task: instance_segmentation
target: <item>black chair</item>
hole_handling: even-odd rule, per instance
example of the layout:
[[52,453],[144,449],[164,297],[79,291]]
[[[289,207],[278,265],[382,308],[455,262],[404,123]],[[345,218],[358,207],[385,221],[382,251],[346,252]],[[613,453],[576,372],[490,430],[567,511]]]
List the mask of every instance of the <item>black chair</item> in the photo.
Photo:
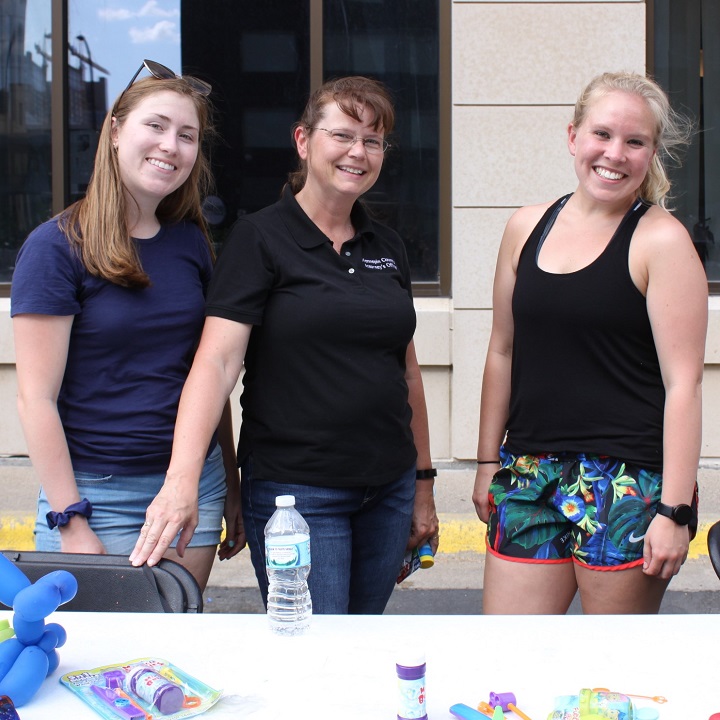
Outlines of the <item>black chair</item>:
[[720,521],[716,521],[709,529],[707,537],[707,541],[710,559],[714,570],[720,579]]
[[202,593],[192,574],[180,564],[164,558],[153,568],[147,566],[133,567],[125,555],[98,555],[27,551],[6,551],[2,554],[18,566],[32,582],[54,570],[66,570],[75,576],[78,583],[78,592],[74,599],[58,608],[59,611],[143,612],[199,613],[203,611]]

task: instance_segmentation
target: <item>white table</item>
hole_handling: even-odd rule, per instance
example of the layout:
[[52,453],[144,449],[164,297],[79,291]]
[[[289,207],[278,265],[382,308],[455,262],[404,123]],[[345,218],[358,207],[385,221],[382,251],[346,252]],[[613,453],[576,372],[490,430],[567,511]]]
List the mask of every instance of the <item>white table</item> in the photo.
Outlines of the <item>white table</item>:
[[[534,720],[547,720],[556,696],[576,694],[583,687],[606,687],[620,692],[667,696],[664,706],[637,699],[637,707],[657,707],[661,720],[705,720],[720,710],[719,673],[720,623],[719,615],[485,617],[481,616],[314,616],[308,634],[293,639],[272,636],[263,615],[202,614],[198,615],[163,614],[57,613],[51,619],[65,626],[69,639],[61,651],[60,666],[29,703],[18,711],[22,720],[66,719],[91,720],[100,717],[57,680],[63,673],[152,656],[163,658],[213,687],[224,691],[226,697],[204,717],[269,720],[353,719],[391,720],[395,717],[397,684],[394,662],[401,647],[416,647],[424,650],[427,660],[427,705],[430,720],[453,720],[448,707],[461,702],[474,707],[492,692],[515,692],[518,707]],[[0,611],[0,618],[12,619],[12,613]]]

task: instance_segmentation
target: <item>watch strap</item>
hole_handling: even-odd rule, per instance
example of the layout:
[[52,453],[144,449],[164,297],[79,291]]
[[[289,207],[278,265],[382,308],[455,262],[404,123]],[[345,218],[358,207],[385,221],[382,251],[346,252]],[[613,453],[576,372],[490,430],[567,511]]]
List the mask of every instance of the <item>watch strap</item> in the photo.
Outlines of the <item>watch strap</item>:
[[679,525],[685,526],[693,524],[694,520],[696,525],[696,514],[692,507],[685,504],[681,504],[673,506],[668,505],[660,501],[657,505],[657,513],[669,518]]

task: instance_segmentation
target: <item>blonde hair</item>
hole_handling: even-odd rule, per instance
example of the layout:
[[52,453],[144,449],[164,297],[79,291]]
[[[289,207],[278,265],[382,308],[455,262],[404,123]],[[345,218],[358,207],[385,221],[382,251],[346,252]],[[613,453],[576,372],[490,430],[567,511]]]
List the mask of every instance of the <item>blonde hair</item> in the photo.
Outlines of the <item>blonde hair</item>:
[[645,179],[638,191],[641,198],[664,207],[671,187],[666,168],[666,164],[680,165],[680,152],[690,141],[694,129],[690,120],[672,109],[665,91],[652,79],[641,74],[626,72],[602,73],[592,79],[580,95],[576,103],[572,124],[577,129],[585,119],[588,109],[595,101],[613,91],[623,92],[641,97],[646,103],[655,121],[655,152]]
[[201,208],[202,198],[208,194],[212,185],[210,163],[205,144],[213,132],[211,107],[207,99],[195,91],[183,79],[160,79],[151,77],[139,80],[122,93],[106,116],[100,133],[93,171],[85,197],[68,207],[58,218],[59,226],[78,253],[88,272],[120,286],[141,288],[149,286],[150,279],[143,269],[127,224],[129,201],[122,181],[117,154],[114,148],[112,134],[113,118],[120,127],[131,111],[143,100],[159,92],[172,91],[191,99],[198,115],[199,129],[197,159],[190,174],[183,184],[159,203],[156,213],[159,223],[168,224],[186,220],[197,224],[205,236],[212,255],[213,249]]
[[[325,83],[311,95],[300,119],[292,128],[293,135],[298,126],[302,128],[310,135],[325,116],[325,106],[333,102],[347,115],[360,122],[363,110],[368,109],[372,114],[372,119],[369,125],[377,132],[381,127],[386,137],[393,131],[395,120],[394,105],[388,89],[379,81],[361,76],[351,76],[331,80]],[[305,160],[299,158],[299,168],[294,172],[290,173],[288,181],[293,193],[297,194],[304,186],[307,178],[307,165]]]

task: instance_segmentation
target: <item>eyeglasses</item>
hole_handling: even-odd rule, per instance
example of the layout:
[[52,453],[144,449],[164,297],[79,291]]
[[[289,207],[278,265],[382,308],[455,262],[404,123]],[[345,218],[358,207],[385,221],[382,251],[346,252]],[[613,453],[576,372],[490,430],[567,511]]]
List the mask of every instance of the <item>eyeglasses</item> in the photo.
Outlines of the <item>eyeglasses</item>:
[[156,79],[182,79],[193,90],[204,97],[209,95],[212,89],[211,85],[197,78],[190,76],[185,76],[177,75],[169,68],[155,61],[145,59],[139,69],[134,75],[121,95],[125,93],[133,84],[141,72],[146,68]]
[[362,142],[366,151],[372,154],[380,154],[385,152],[391,145],[386,140],[372,137],[368,138],[363,138],[349,133],[342,130],[331,130],[324,128],[316,127],[308,129],[324,131],[336,143],[343,146],[350,147],[354,145],[356,141]]

